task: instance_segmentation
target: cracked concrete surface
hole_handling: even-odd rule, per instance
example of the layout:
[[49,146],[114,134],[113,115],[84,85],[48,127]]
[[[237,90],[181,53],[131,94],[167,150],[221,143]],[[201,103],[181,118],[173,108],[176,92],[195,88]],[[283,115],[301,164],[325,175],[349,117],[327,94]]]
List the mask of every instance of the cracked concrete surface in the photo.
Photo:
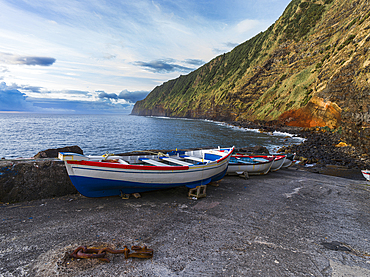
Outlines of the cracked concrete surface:
[[[322,175],[290,168],[261,176],[252,176],[247,180],[234,176],[225,177],[217,187],[207,186],[207,197],[196,200],[187,199],[187,188],[143,193],[141,198],[124,200],[118,197],[92,199],[76,195],[0,206],[0,276],[370,276],[370,188],[368,182]],[[80,245],[121,249],[125,245],[145,245],[154,250],[154,256],[151,260],[125,259],[123,255],[109,254],[110,263],[94,260],[74,260],[67,255]],[[354,251],[336,251],[323,247],[322,242],[341,242]]]

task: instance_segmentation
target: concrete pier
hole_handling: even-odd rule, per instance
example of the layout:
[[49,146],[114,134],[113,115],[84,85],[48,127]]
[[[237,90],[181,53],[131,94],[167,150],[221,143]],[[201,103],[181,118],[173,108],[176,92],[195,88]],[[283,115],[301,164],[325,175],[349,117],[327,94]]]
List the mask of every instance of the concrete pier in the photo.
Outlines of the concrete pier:
[[[335,177],[289,168],[261,176],[252,176],[247,180],[234,176],[227,176],[216,186],[207,186],[207,197],[196,200],[187,198],[187,188],[179,188],[161,191],[142,193],[140,198],[131,197],[127,200],[115,197],[93,199],[74,194],[52,199],[43,199],[0,206],[0,276],[295,276],[370,276],[370,191],[369,182]],[[122,250],[123,246],[146,245],[155,251],[152,259],[125,259],[123,255],[109,254],[110,263],[97,260],[71,259],[68,254],[81,245],[92,247],[109,247]]]

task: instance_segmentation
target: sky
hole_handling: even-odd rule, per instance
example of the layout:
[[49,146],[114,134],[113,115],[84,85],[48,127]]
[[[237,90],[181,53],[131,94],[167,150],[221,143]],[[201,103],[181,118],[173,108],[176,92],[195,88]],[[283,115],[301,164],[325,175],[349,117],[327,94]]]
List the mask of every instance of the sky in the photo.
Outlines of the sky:
[[284,11],[290,0],[124,0],[0,0],[0,112],[78,113],[130,113],[135,102],[142,99],[157,86],[169,80],[188,74],[219,55],[230,51],[236,46],[248,40],[274,23]]

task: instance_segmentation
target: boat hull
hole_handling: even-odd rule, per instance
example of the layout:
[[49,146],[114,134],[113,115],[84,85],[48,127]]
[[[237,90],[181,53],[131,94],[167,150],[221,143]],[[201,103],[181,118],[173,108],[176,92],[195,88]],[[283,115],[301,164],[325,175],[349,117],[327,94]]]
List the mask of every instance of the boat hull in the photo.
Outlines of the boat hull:
[[271,167],[272,163],[273,162],[268,162],[270,163],[260,164],[254,164],[248,165],[237,163],[239,164],[229,164],[227,174],[236,174],[240,175],[246,172],[250,175],[264,175],[268,173]]
[[290,167],[293,163],[293,162],[295,155],[296,154],[288,154],[287,153],[286,158],[281,168],[286,168]]
[[370,181],[370,170],[361,170],[361,171],[363,175],[367,181]]
[[188,166],[157,166],[127,165],[108,162],[103,162],[80,160],[66,160],[65,164],[72,183],[81,194],[87,197],[102,197],[165,189],[182,186],[186,186],[192,188],[222,179],[226,173],[231,152],[222,159],[203,164]]
[[275,159],[272,165],[270,170],[271,172],[278,171],[283,165],[286,159],[286,156],[284,155],[275,155]]
[[[231,175],[234,174],[240,175],[245,174],[246,171],[249,175],[264,175],[268,173],[274,161],[274,157],[263,156],[263,159],[267,159],[264,161],[258,161],[251,163],[246,163],[242,161],[238,162],[229,162],[228,171],[227,169],[227,174]],[[232,156],[238,158],[242,159],[246,157],[247,158],[253,159],[255,156],[251,155],[246,155],[237,154]],[[258,158],[262,158],[262,156],[258,156]]]

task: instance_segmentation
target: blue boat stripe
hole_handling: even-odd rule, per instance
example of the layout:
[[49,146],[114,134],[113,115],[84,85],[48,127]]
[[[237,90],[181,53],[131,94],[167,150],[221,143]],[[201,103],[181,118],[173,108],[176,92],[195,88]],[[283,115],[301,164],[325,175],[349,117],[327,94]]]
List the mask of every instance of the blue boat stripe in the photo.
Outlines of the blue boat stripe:
[[208,184],[211,181],[216,181],[222,179],[226,173],[227,169],[226,169],[212,177],[192,182],[188,182],[175,184],[169,184],[161,183],[157,184],[145,183],[139,183],[135,182],[127,181],[105,180],[102,186],[101,179],[89,177],[75,176],[70,176],[72,182],[78,191],[83,195],[87,197],[99,197],[119,195],[122,193],[129,193],[142,192],[185,186],[189,188],[195,188],[196,186]]

